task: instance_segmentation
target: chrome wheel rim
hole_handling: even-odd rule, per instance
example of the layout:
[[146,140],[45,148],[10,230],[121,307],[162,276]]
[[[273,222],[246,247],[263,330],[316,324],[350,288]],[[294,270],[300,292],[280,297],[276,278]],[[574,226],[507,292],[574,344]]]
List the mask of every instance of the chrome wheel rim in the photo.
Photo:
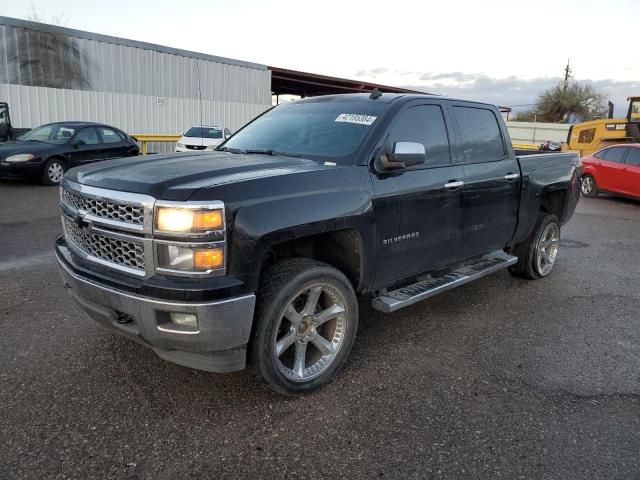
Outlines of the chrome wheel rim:
[[319,376],[333,364],[343,344],[347,327],[347,315],[346,300],[343,294],[333,285],[321,281],[304,287],[292,297],[280,315],[273,339],[273,351],[278,369],[286,378],[294,382],[307,382]]
[[594,186],[594,182],[593,178],[589,176],[585,176],[584,178],[583,176],[581,187],[582,193],[586,195],[590,194],[593,190]]
[[560,235],[560,231],[558,225],[554,223],[551,223],[546,226],[539,239],[536,249],[536,271],[542,276],[548,275],[554,266],[556,260],[559,247]]
[[50,180],[55,183],[59,183],[62,179],[64,174],[64,170],[62,165],[57,162],[53,162],[48,168],[47,173]]

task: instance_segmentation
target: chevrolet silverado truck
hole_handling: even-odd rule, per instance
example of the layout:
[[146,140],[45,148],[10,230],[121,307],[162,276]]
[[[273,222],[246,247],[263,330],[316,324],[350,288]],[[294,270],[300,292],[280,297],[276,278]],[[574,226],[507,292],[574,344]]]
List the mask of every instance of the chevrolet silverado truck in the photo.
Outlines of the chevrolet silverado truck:
[[370,298],[374,309],[389,313],[502,269],[529,280],[548,276],[557,260],[561,228],[572,216],[580,195],[581,162],[577,154],[563,153],[515,156],[500,111],[493,105],[432,96],[374,93],[316,97],[274,107],[252,121],[212,152],[118,159],[70,169],[59,187],[63,234],[56,240],[56,256],[64,285],[80,306],[98,323],[150,348],[162,358],[184,366],[215,372],[232,372],[250,367],[274,390],[286,395],[301,395],[327,384],[344,363],[355,340],[358,323],[358,296]]

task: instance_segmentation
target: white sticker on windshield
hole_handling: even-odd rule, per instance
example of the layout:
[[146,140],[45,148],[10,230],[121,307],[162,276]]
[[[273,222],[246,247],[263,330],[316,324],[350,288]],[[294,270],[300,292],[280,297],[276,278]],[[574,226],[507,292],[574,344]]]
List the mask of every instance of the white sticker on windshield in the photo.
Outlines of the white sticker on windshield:
[[354,123],[364,125],[371,125],[375,121],[377,117],[373,116],[357,114],[340,114],[335,121],[338,122],[343,122]]

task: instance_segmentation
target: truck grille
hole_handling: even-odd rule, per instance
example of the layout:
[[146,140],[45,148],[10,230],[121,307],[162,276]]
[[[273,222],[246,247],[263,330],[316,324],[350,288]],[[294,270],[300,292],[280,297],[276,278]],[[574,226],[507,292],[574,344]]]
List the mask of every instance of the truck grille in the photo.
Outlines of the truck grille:
[[118,239],[92,232],[85,231],[66,218],[63,218],[64,227],[67,240],[71,241],[77,248],[86,253],[101,260],[122,266],[143,271],[145,270],[144,255],[144,245],[140,242],[128,241]]
[[68,205],[78,210],[82,210],[101,218],[137,225],[142,225],[144,222],[144,207],[128,205],[107,200],[93,198],[81,196],[62,188],[60,191],[61,200]]

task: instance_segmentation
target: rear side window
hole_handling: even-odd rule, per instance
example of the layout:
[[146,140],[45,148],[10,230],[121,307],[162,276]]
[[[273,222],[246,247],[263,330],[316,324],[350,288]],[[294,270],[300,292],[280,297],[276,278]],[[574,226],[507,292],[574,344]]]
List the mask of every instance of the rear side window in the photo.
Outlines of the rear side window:
[[622,163],[626,148],[610,148],[604,152],[604,159],[608,161]]
[[631,165],[640,166],[640,149],[638,148],[629,148],[627,156],[625,160],[626,163]]
[[466,163],[474,163],[494,161],[499,160],[505,157],[506,153],[499,126],[496,116],[492,111],[484,108],[466,107],[456,106],[454,110],[459,127],[463,145],[463,149]]
[[607,150],[603,150],[598,152],[597,152],[593,154],[594,157],[600,159],[604,159],[605,153],[606,155]]
[[105,143],[118,143],[122,141],[122,139],[120,135],[115,131],[111,129],[107,128],[100,128],[99,130],[104,144]]
[[423,144],[427,155],[425,166],[436,166],[450,164],[449,142],[444,118],[441,107],[437,105],[419,105],[407,109],[396,118],[391,129],[390,136],[391,146],[396,142],[414,142]]
[[596,129],[594,128],[590,128],[592,129],[588,129],[582,130],[579,134],[578,143],[590,143],[594,140]]

